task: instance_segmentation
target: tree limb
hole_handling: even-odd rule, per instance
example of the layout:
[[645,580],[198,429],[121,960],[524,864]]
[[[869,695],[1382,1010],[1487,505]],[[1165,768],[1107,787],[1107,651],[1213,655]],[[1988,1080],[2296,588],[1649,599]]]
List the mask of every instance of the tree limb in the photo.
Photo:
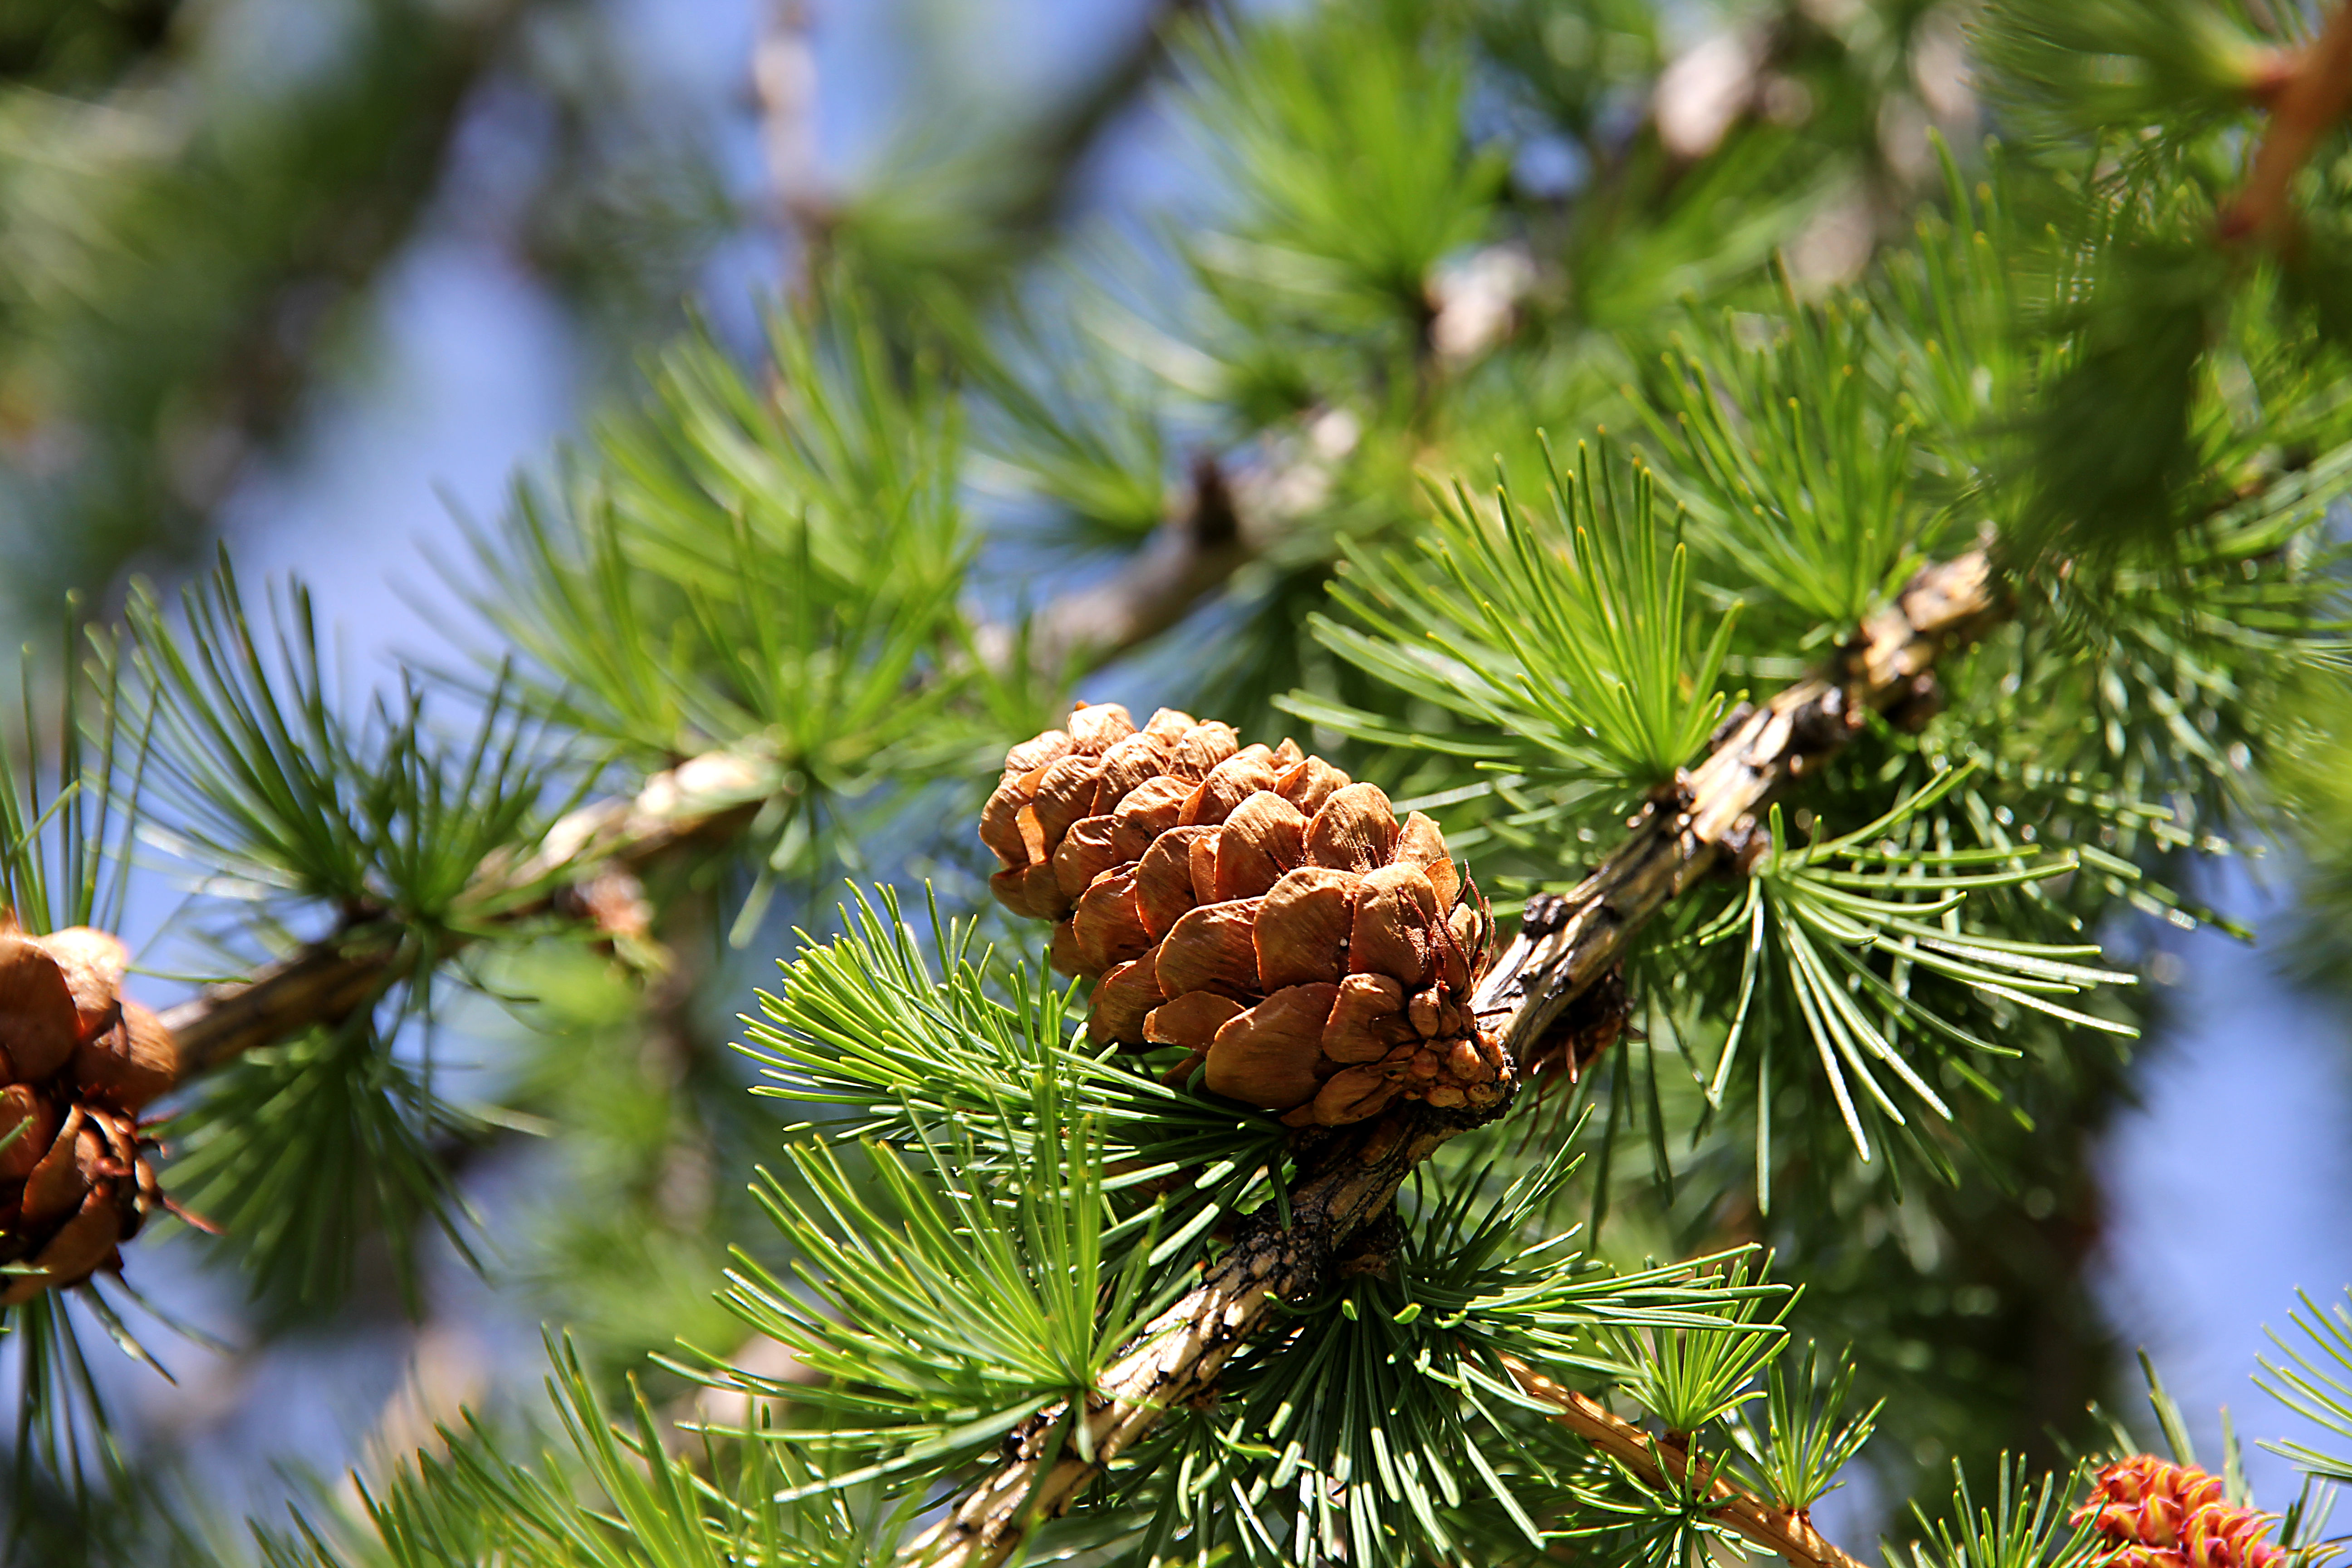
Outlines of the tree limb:
[[[1475,1005],[1519,1062],[1620,958],[1635,931],[1706,872],[1754,840],[1757,816],[1780,788],[1814,770],[1862,724],[1864,711],[1890,710],[1928,695],[1936,658],[1976,636],[2000,614],[1985,551],[1927,567],[1816,676],[1790,687],[1738,722],[1696,770],[1680,776],[1633,820],[1627,841],[1570,894],[1531,900],[1518,935],[1481,983]],[[901,1561],[941,1568],[993,1568],[1018,1549],[1034,1521],[1058,1516],[1171,1406],[1210,1396],[1218,1374],[1246,1335],[1270,1320],[1277,1300],[1319,1289],[1330,1262],[1356,1230],[1385,1211],[1413,1164],[1476,1122],[1410,1103],[1350,1135],[1291,1196],[1292,1226],[1278,1229],[1274,1205],[1259,1211],[1202,1282],[1161,1315],[1102,1379],[1101,1400],[1084,1414],[1094,1440],[1091,1462],[1069,1452],[1044,1470],[1045,1438],[1067,1410],[1048,1410],[1019,1452],[903,1552]],[[1845,1568],[1847,1558],[1790,1555],[1800,1568]]]

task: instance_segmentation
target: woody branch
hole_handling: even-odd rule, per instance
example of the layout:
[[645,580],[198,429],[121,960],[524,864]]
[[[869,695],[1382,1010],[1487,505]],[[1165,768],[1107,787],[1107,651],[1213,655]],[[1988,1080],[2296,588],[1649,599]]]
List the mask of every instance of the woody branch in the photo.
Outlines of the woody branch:
[[[1521,1060],[1622,955],[1633,934],[1670,900],[1745,846],[1769,800],[1839,748],[1864,713],[1918,698],[1937,657],[1994,616],[1989,561],[1980,550],[1926,570],[1825,668],[1739,721],[1710,755],[1644,807],[1618,851],[1571,893],[1532,900],[1517,936],[1482,983],[1475,1005],[1515,1058]],[[1410,1170],[1446,1141],[1486,1119],[1412,1104],[1333,1140],[1291,1196],[1292,1227],[1255,1218],[1207,1278],[1159,1320],[1104,1376],[1102,1403],[1086,1417],[1093,1430],[1093,1463],[1066,1457],[1040,1475],[1050,1421],[1041,1422],[1024,1458],[1002,1468],[917,1545],[936,1563],[1001,1563],[1037,1520],[1064,1512],[1109,1461],[1152,1428],[1168,1406],[1208,1394],[1230,1355],[1270,1318],[1278,1300],[1314,1291],[1341,1246],[1389,1206]],[[772,786],[772,767],[755,752],[718,751],[656,775],[634,797],[588,805],[561,821],[529,858],[483,868],[485,890],[545,886],[546,895],[502,909],[503,920],[544,911],[562,880],[599,867],[632,868],[737,828]],[[368,921],[299,951],[241,983],[216,987],[163,1015],[179,1047],[182,1079],[371,1003],[397,975],[404,946],[396,921]],[[1115,613],[1099,619],[1139,638],[1151,633]]]
[[2301,50],[2283,58],[2255,84],[2256,94],[2269,110],[2270,121],[2241,193],[2222,213],[2221,229],[2225,239],[2258,238],[2273,243],[2286,237],[2290,228],[2289,187],[2321,137],[2352,109],[2352,5],[2342,5],[2331,13],[2322,30]]
[[[1605,863],[1570,893],[1531,900],[1516,939],[1480,984],[1475,1007],[1521,1061],[1623,955],[1632,936],[1674,898],[1753,840],[1758,816],[1782,787],[1817,769],[1874,712],[1927,697],[1936,659],[1973,637],[2000,615],[1989,557],[1981,549],[1925,569],[1814,677],[1793,685],[1738,721],[1702,763],[1654,798]],[[1206,1395],[1242,1341],[1269,1321],[1279,1300],[1319,1289],[1330,1264],[1356,1231],[1386,1211],[1412,1166],[1447,1141],[1507,1108],[1465,1115],[1411,1102],[1328,1145],[1290,1196],[1291,1226],[1280,1227],[1272,1205],[1254,1216],[1202,1283],[1150,1325],[1127,1354],[1106,1370],[1088,1423],[1092,1459],[1079,1459],[1069,1444],[1050,1468],[1043,1462],[1053,1426],[1071,1414],[1057,1407],[1034,1422],[1018,1458],[1001,1467],[908,1549],[904,1560],[946,1568],[990,1568],[1013,1555],[1035,1521],[1058,1516],[1169,1408]],[[1790,1550],[1766,1541],[1801,1568],[1841,1568],[1851,1560],[1813,1538],[1830,1555],[1803,1554],[1789,1534]],[[1726,1519],[1760,1519],[1761,1502],[1736,1493]]]
[[[984,659],[1000,668],[1024,653],[1032,668],[1049,673],[1107,663],[1171,628],[1261,550],[1272,514],[1244,521],[1243,506],[1219,461],[1203,454],[1174,512],[1129,563],[1106,581],[1054,601],[1031,620],[1025,637],[1004,626],[983,626],[974,638]],[[711,751],[650,777],[635,796],[590,803],[554,824],[530,856],[495,858],[478,869],[471,897],[477,907],[499,910],[491,924],[510,925],[546,914],[567,887],[608,868],[634,872],[698,845],[720,843],[747,822],[777,784],[775,764],[755,738],[740,745]],[[217,984],[164,1012],[184,1081],[316,1025],[339,1021],[374,1001],[401,972],[406,947],[402,923],[389,916],[359,920],[259,969],[251,976]],[[517,902],[516,890],[541,889]]]
[[1613,1414],[1588,1395],[1565,1388],[1513,1357],[1504,1357],[1505,1365],[1524,1394],[1551,1409],[1553,1419],[1654,1487],[1686,1489],[1689,1496],[1708,1504],[1707,1516],[1799,1568],[1861,1568],[1856,1561],[1821,1535],[1802,1511],[1780,1509],[1730,1484],[1702,1462],[1694,1467],[1685,1447],[1654,1435]]

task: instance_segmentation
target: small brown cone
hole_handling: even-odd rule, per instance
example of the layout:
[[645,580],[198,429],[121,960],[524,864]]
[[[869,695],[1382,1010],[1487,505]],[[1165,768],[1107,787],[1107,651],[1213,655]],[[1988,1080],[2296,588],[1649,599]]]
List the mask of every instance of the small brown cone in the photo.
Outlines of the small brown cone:
[[1009,752],[1005,774],[982,816],[982,837],[1003,864],[992,884],[1006,907],[1057,921],[1051,951],[1057,968],[1097,979],[1087,1034],[1097,1044],[1204,1053],[1208,1088],[1306,1124],[1336,1125],[1372,1116],[1403,1098],[1444,1107],[1489,1107],[1508,1090],[1515,1069],[1470,1011],[1471,994],[1489,955],[1493,927],[1485,905],[1448,854],[1438,824],[1417,812],[1400,824],[1386,794],[1296,748],[1241,747],[1230,728],[1163,710],[1139,731],[1122,710],[1078,707],[1067,725]]
[[0,1274],[0,1306],[22,1304],[47,1290],[79,1283],[100,1269],[119,1267],[119,1245],[135,1235],[162,1197],[134,1115],[174,1083],[180,1066],[175,1043],[154,1014],[121,997],[130,956],[118,938],[80,926],[41,936],[26,935],[11,916],[0,921],[0,1212],[12,1216],[0,1237],[0,1264],[17,1271]]

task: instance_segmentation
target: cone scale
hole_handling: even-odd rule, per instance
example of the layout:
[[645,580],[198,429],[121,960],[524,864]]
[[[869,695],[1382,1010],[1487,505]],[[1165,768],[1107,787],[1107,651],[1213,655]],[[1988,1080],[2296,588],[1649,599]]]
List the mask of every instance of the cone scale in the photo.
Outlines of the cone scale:
[[1508,1090],[1512,1068],[1496,1038],[1480,1027],[1469,1001],[1490,954],[1493,923],[1486,904],[1448,856],[1437,824],[1417,812],[1400,822],[1386,795],[1289,742],[1243,747],[1231,727],[1162,709],[1139,729],[1121,706],[1078,704],[1066,725],[1012,749],[979,833],[1002,863],[991,889],[1009,910],[1055,922],[1051,952],[1055,968],[1096,982],[1087,1030],[1094,1043],[1139,1049],[1181,1047],[1213,1091],[1283,1115],[1291,1125],[1339,1125],[1368,1119],[1403,1099],[1445,1108],[1485,1108]]

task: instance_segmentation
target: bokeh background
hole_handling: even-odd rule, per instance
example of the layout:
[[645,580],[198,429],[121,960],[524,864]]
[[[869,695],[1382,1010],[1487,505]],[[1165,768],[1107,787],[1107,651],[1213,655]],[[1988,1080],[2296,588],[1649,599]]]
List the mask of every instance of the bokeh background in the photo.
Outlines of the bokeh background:
[[[18,638],[51,642],[68,588],[105,607],[134,572],[169,584],[225,542],[247,579],[296,574],[310,584],[354,686],[392,679],[403,660],[451,667],[478,644],[466,527],[500,514],[519,474],[548,471],[562,444],[637,395],[645,355],[698,321],[734,354],[758,353],[761,302],[790,286],[823,215],[905,198],[915,245],[955,246],[954,205],[926,197],[926,182],[978,178],[956,155],[1002,134],[1036,163],[1039,285],[1103,247],[1145,256],[1220,201],[1215,150],[1170,108],[1151,32],[1169,7],[1151,0],[13,0],[0,6],[0,616]],[[2114,933],[2149,959],[2166,1002],[2135,1072],[2136,1102],[2101,1133],[2097,1293],[2119,1337],[2153,1355],[2203,1445],[2217,1448],[2223,1405],[2257,1435],[2292,1426],[2245,1378],[2300,1287],[2326,1297],[2352,1279],[2352,1057],[2329,978],[2294,973],[2294,867],[2256,862],[2216,869],[2206,893],[2261,931],[2257,943],[2153,928]],[[223,1519],[275,1507],[294,1467],[330,1477],[423,1438],[434,1419],[536,1388],[541,1320],[572,1308],[531,1227],[544,1188],[572,1169],[510,1144],[465,1166],[495,1285],[429,1246],[420,1317],[367,1281],[334,1325],[281,1334],[183,1240],[144,1249],[143,1284],[227,1348],[159,1339],[175,1384],[124,1363],[107,1372],[135,1442],[191,1465]],[[1738,12],[1664,0],[1654,14],[1664,85],[1598,111],[1704,123]],[[1578,186],[1576,153],[1480,105],[1508,142],[1516,179]],[[650,1326],[709,1286],[692,1259],[645,1254],[641,1313]],[[1870,240],[1848,217],[1800,233],[1798,263],[1832,273],[1862,266]],[[176,884],[161,868],[142,879],[138,915],[151,967],[169,972]],[[1916,95],[1958,130],[1979,125],[1957,56]],[[2290,1486],[2284,1463],[2251,1451],[2249,1472],[2274,1507]],[[1831,1500],[1856,1540],[1875,1521],[1866,1487]],[[1795,7],[1851,29],[1862,0]],[[446,1050],[498,1052],[488,1024]],[[1148,661],[1114,694],[1150,700]],[[675,1182],[734,1183],[738,1172],[687,1169]]]

